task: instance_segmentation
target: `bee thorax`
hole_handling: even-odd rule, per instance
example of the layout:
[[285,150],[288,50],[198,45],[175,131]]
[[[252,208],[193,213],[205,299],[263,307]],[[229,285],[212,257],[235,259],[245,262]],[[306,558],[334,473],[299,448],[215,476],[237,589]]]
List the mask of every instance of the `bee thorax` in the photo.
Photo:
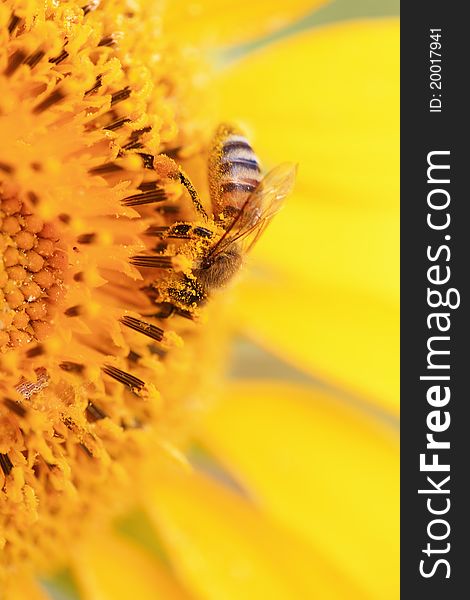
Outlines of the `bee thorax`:
[[193,274],[200,285],[207,291],[218,287],[222,287],[228,283],[240,268],[243,260],[242,255],[237,247],[233,247],[212,257],[202,260],[193,271]]

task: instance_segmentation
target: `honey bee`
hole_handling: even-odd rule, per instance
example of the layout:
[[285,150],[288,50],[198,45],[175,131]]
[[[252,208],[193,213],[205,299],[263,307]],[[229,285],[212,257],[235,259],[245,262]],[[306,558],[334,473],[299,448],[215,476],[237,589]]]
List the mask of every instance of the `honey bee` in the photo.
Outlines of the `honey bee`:
[[[158,302],[170,309],[154,316],[163,318],[176,311],[181,314],[191,313],[192,309],[202,305],[215,289],[225,286],[241,268],[245,256],[256,242],[293,188],[296,166],[290,163],[280,164],[263,177],[259,161],[247,139],[230,125],[220,125],[216,132],[209,152],[208,167],[208,179],[212,215],[207,214],[193,185],[185,174],[179,170],[179,178],[190,194],[192,202],[205,224],[178,223],[170,227],[161,237],[168,238],[184,238],[197,241],[192,246],[192,265],[189,271],[171,277],[166,285],[158,289]],[[134,263],[140,266],[170,266],[169,256],[161,256],[160,262]]]

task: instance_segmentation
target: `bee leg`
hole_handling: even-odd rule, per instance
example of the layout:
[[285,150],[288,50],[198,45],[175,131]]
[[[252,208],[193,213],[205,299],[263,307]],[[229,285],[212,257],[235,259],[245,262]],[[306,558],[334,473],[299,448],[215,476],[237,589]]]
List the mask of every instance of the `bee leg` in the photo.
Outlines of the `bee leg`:
[[189,178],[188,178],[180,168],[179,173],[179,178],[181,183],[185,186],[198,213],[202,215],[206,221],[208,220],[208,216],[200,200],[196,190],[193,185]]
[[147,316],[160,319],[166,319],[171,317],[174,315],[181,316],[188,319],[192,320],[193,316],[190,311],[182,309],[168,302],[162,302],[157,305],[160,309],[160,311]]
[[172,316],[176,312],[176,308],[173,304],[166,302],[162,302],[157,305],[160,310],[152,315],[154,318],[165,319],[166,319]]

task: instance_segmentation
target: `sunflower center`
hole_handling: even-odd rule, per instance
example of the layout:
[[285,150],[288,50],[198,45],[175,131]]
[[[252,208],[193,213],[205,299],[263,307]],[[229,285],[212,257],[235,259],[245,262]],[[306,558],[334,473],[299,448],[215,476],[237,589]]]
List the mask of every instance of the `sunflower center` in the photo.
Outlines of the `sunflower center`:
[[5,197],[0,194],[0,250],[2,254],[0,265],[0,350],[4,351],[10,347],[21,347],[33,341],[43,340],[50,332],[51,326],[50,322],[55,303],[60,295],[65,256],[57,246],[57,231],[52,224],[46,223],[17,197]]

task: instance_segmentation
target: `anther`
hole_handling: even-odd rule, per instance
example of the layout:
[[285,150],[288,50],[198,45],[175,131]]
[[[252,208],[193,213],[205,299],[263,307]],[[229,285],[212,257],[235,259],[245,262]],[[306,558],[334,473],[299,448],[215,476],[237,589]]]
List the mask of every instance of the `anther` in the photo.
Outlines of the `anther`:
[[103,37],[98,44],[98,47],[111,46],[115,44],[116,42],[116,38],[115,36],[111,34],[111,35]]
[[44,56],[45,52],[41,50],[39,50],[27,57],[24,62],[32,69],[39,63]]
[[13,468],[13,463],[12,463],[8,454],[3,454],[3,452],[0,452],[0,466],[5,474],[5,476],[8,476]]
[[167,200],[167,197],[163,189],[158,188],[126,197],[122,201],[123,206],[136,206],[160,202]]
[[90,89],[86,91],[84,95],[86,96],[91,94],[99,89],[100,86],[101,88],[102,82],[102,76],[101,74],[96,77],[96,80],[94,84]]
[[69,361],[64,361],[59,364],[59,368],[60,368],[64,371],[73,373],[80,374],[84,371],[85,368],[83,364],[73,362]]
[[58,89],[53,92],[33,109],[33,114],[38,114],[49,108],[58,102],[64,99],[65,95],[62,90]]
[[94,421],[101,420],[107,417],[103,410],[100,409],[97,405],[90,401],[89,400],[86,410],[91,421]]
[[130,350],[128,356],[127,355],[127,360],[130,362],[137,363],[138,361],[141,357],[141,355],[132,350]]
[[17,69],[24,61],[27,55],[21,50],[16,50],[10,58],[7,67],[4,72],[4,75],[8,77],[14,74]]
[[128,387],[133,391],[135,390],[139,391],[143,389],[145,385],[145,382],[134,376],[111,365],[104,365],[102,368],[103,372],[117,381],[122,384]]
[[44,352],[44,348],[42,345],[38,345],[26,351],[26,356],[29,358],[33,358],[42,355]]
[[143,161],[143,164],[144,168],[152,170],[154,169],[154,156],[150,154],[146,153],[138,153],[141,157]]
[[172,257],[166,256],[160,256],[156,255],[152,256],[141,255],[137,255],[130,258],[130,263],[136,266],[154,268],[167,269],[172,268]]
[[8,30],[10,35],[12,34],[18,25],[20,21],[20,18],[14,14],[12,14],[8,25]]
[[88,13],[89,13],[96,10],[99,6],[100,4],[100,0],[91,0],[88,4],[82,7],[82,10],[85,17]]
[[111,163],[106,163],[90,169],[89,172],[92,175],[101,175],[105,174],[120,171],[124,168],[113,162],[109,162]]
[[154,190],[158,187],[158,185],[156,181],[147,181],[149,182],[144,182],[139,185],[137,188],[143,192]]
[[131,95],[131,91],[128,85],[126,87],[119,91],[112,94],[111,97],[111,106],[126,99]]
[[69,55],[69,54],[65,49],[57,56],[49,59],[49,63],[56,64],[56,65],[59,64],[65,60]]
[[8,164],[1,161],[0,162],[0,171],[2,171],[6,173],[7,174],[11,174],[15,171],[14,170],[13,166]]
[[81,442],[78,444],[81,449],[89,458],[93,458],[93,454],[91,451],[84,443]]
[[27,413],[26,409],[17,401],[13,400],[9,398],[5,398],[3,401],[4,405],[12,412],[16,414],[16,415],[20,417],[24,417]]
[[94,242],[96,238],[96,233],[89,233],[87,234],[83,234],[77,237],[77,242],[81,244],[90,244]]
[[132,121],[131,120],[130,118],[123,117],[115,121],[104,127],[103,128],[103,129],[111,131],[117,130],[125,124]]
[[0,453],[0,466],[6,476],[8,476],[13,468],[13,465],[8,455],[9,454]]
[[156,341],[162,341],[164,332],[162,329],[144,321],[129,316],[125,316],[120,319],[121,323],[127,327],[144,335]]

